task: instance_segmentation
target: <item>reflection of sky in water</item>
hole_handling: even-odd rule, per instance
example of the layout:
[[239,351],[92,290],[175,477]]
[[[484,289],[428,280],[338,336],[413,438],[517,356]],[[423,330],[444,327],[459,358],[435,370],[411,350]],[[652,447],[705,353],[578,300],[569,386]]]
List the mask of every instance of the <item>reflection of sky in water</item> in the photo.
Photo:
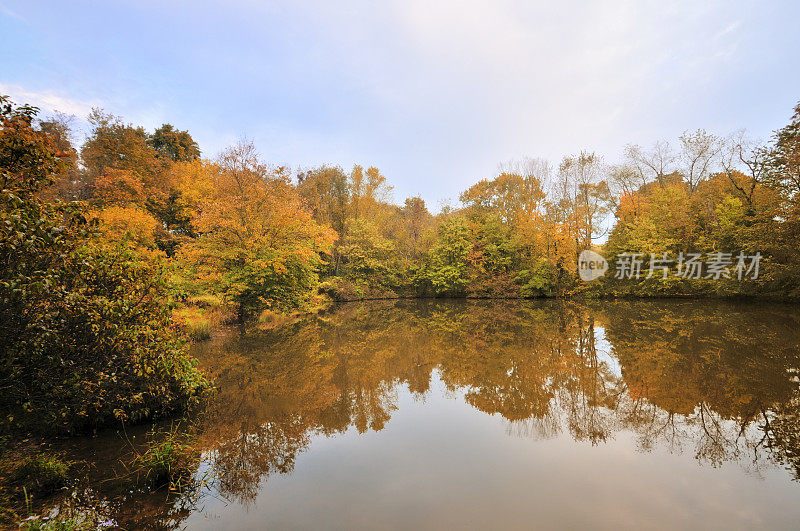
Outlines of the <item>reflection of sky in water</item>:
[[598,362],[603,363],[613,376],[622,377],[622,370],[620,365],[613,353],[613,349],[610,343],[606,340],[604,328],[596,325],[594,329]]

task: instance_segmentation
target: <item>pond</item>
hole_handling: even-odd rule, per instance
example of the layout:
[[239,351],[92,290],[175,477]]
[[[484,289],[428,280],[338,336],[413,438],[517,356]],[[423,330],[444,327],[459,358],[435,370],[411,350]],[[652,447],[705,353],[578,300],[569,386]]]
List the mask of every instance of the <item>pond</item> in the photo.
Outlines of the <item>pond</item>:
[[[99,481],[80,496],[101,498],[120,526],[204,529],[325,528],[610,528],[629,527],[796,528],[800,521],[800,307],[764,303],[678,300],[599,302],[588,305],[554,301],[404,300],[341,304],[329,312],[266,332],[223,332],[194,348],[202,366],[212,374],[220,390],[199,422],[198,443],[204,454],[196,475],[202,484],[181,496],[159,493],[143,495]],[[113,470],[126,448],[114,434],[69,443],[96,470]],[[128,440],[144,437],[135,430],[125,434]]]

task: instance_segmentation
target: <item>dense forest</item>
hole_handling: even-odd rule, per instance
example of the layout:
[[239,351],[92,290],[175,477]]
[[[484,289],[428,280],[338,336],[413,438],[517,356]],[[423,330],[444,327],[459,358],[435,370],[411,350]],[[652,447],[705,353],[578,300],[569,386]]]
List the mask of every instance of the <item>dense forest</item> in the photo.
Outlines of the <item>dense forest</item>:
[[[116,418],[131,421],[165,415],[195,400],[208,385],[186,354],[187,334],[199,340],[208,335],[209,315],[215,312],[234,323],[265,323],[277,316],[319,309],[330,301],[423,296],[473,297],[754,296],[794,299],[800,296],[800,202],[800,107],[768,143],[757,144],[738,134],[720,137],[701,130],[683,134],[674,146],[662,141],[649,148],[627,145],[623,162],[611,165],[587,150],[565,158],[555,167],[538,158],[502,164],[497,174],[481,180],[459,195],[459,207],[446,206],[434,215],[419,196],[394,203],[391,185],[378,168],[355,166],[348,171],[334,164],[296,171],[262,161],[253,144],[242,140],[212,159],[204,157],[190,133],[166,124],[152,132],[97,109],[87,118],[92,128],[80,146],[65,115],[40,116],[38,109],[1,98],[0,161],[3,206],[0,227],[0,333],[4,338],[1,372],[3,424],[15,428],[49,427],[59,431],[84,430]],[[743,252],[762,255],[760,275],[744,279],[731,275],[714,278],[653,274],[637,279],[614,278],[613,272],[592,283],[580,282],[575,264],[583,249],[598,250],[611,260],[626,252],[645,256]]]

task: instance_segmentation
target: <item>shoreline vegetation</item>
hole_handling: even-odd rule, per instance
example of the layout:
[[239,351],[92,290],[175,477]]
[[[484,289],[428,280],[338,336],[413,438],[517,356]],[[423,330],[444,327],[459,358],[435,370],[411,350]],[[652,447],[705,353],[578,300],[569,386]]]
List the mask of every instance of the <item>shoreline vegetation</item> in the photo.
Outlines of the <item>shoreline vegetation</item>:
[[[721,137],[699,130],[681,135],[674,148],[662,141],[649,148],[627,145],[623,161],[611,165],[587,150],[565,158],[556,166],[537,158],[502,164],[495,176],[482,179],[459,195],[459,206],[445,205],[434,215],[419,196],[395,204],[388,179],[375,167],[325,165],[297,171],[263,162],[252,143],[240,141],[213,159],[204,158],[190,134],[167,124],[151,132],[95,108],[88,118],[92,128],[82,145],[76,145],[68,115],[40,116],[38,109],[0,96],[0,263],[0,350],[0,440],[7,448],[26,440],[91,433],[106,426],[139,424],[182,415],[213,394],[213,384],[189,354],[189,343],[207,340],[220,325],[275,327],[345,301],[436,297],[484,299],[745,298],[798,301],[800,289],[800,103],[789,121],[766,143],[755,143],[742,133]],[[759,278],[718,280],[675,278],[614,279],[613,271],[589,284],[579,281],[576,268],[578,254],[586,248],[600,252],[610,261],[621,254],[742,252],[762,255]],[[21,483],[20,474],[38,477],[34,496],[43,497],[64,486],[70,466],[38,451],[21,453],[18,471],[3,471],[1,482]],[[172,484],[171,465],[197,459],[189,441],[176,432],[164,435],[139,457],[157,464],[156,482]],[[0,506],[28,504],[27,486],[23,499],[0,499]],[[2,518],[21,513],[3,509]]]
[[[754,143],[741,132],[723,138],[701,130],[682,134],[674,148],[664,141],[647,148],[629,144],[622,162],[610,165],[588,151],[566,157],[555,167],[538,158],[501,164],[495,177],[481,180],[459,195],[460,207],[446,205],[433,215],[419,196],[395,205],[390,184],[378,168],[355,166],[348,172],[333,164],[295,171],[263,162],[252,143],[240,141],[213,159],[204,158],[190,133],[166,124],[151,133],[95,108],[88,118],[92,130],[78,146],[67,115],[40,116],[37,109],[2,97],[2,137],[0,141],[3,194],[2,256],[7,266],[0,286],[4,299],[2,332],[14,340],[4,346],[6,389],[2,421],[6,430],[84,432],[116,420],[142,421],[179,411],[210,386],[185,355],[187,341],[204,341],[218,324],[272,326],[324,308],[330,302],[418,297],[525,298],[731,297],[797,301],[800,292],[800,103],[789,122],[768,143]],[[611,262],[622,253],[662,254],[730,252],[762,253],[758,279],[614,278],[613,270],[591,283],[578,280],[577,257],[584,248],[599,251]],[[103,351],[105,367],[86,354]],[[62,382],[60,372],[73,373],[69,383]]]

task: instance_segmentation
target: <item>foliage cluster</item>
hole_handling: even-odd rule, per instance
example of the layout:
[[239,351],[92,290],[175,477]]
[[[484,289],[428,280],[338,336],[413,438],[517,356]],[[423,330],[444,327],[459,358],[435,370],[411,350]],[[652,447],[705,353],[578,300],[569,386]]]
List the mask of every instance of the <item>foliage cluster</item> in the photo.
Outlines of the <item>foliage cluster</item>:
[[44,202],[37,194],[62,167],[49,134],[34,124],[36,109],[27,106],[15,107],[5,97],[0,102],[0,186],[0,263],[0,337],[0,424],[7,429],[71,432],[89,429],[116,419],[130,422],[165,415],[187,405],[207,384],[187,354],[185,340],[177,331],[169,315],[166,265],[154,256],[140,253],[136,242],[126,237],[115,239],[104,237],[82,203]]

